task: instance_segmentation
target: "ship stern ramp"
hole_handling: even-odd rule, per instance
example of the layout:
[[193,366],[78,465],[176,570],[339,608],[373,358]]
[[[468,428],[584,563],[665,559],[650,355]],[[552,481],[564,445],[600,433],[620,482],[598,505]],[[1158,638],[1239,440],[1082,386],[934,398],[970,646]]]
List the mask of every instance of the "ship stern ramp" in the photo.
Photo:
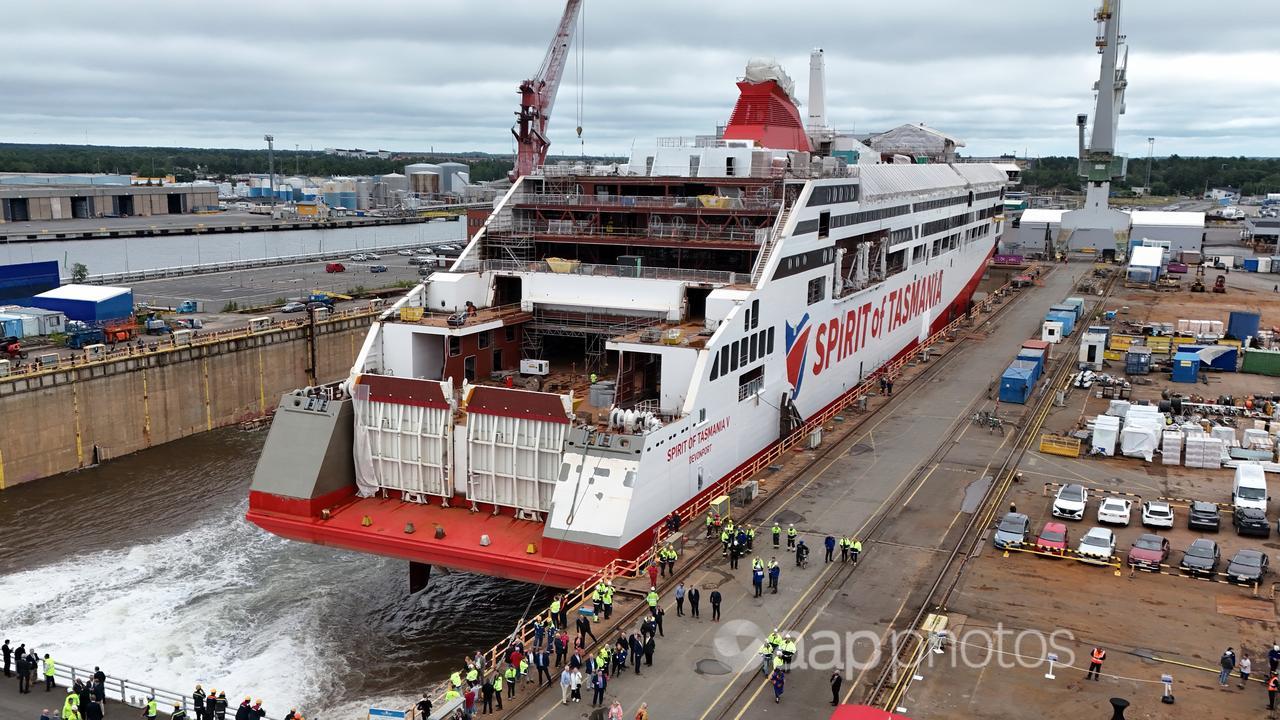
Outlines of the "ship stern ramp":
[[351,451],[353,436],[353,413],[349,400],[310,395],[301,389],[284,395],[279,403],[251,484],[249,520],[256,522],[256,516],[263,513],[308,517],[318,516],[322,508],[338,502],[355,493],[353,457]]

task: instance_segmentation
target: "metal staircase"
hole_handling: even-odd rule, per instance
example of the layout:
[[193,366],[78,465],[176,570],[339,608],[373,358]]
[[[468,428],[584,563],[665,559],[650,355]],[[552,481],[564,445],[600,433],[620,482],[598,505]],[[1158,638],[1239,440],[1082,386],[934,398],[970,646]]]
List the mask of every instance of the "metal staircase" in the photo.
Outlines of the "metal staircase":
[[752,286],[759,287],[770,259],[780,239],[789,217],[790,207],[783,205],[774,224],[770,230],[767,238],[762,246],[752,271],[751,282]]

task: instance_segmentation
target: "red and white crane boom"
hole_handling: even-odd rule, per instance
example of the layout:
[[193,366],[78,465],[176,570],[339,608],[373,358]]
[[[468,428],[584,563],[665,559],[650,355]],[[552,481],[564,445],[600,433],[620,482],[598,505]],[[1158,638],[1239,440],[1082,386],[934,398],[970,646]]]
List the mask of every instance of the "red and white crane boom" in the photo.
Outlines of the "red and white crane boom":
[[511,177],[512,181],[531,172],[545,161],[550,143],[546,131],[566,63],[577,20],[583,0],[567,0],[562,18],[537,74],[520,85],[521,105],[512,131],[517,143],[517,154]]

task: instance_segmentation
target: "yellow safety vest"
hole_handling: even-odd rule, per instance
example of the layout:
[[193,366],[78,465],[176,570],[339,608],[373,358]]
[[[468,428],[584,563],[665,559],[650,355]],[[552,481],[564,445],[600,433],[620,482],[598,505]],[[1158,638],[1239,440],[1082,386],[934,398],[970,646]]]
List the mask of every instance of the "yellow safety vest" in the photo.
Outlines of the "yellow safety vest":
[[478,672],[473,668],[467,672],[466,678],[469,682],[473,682],[477,680],[478,676]]
[[660,597],[656,591],[650,591],[646,597],[646,601],[651,608],[656,606]]
[[854,541],[852,545],[852,549],[856,551],[860,552],[862,548],[862,543],[859,541]]
[[554,614],[559,614],[561,604],[559,600],[553,600],[550,606],[550,612]]
[[157,713],[157,706],[156,701],[152,700],[147,702],[146,709],[147,717],[156,717]]
[[779,535],[781,532],[781,527],[775,524],[772,528],[772,534],[775,535]]
[[44,661],[44,676],[49,677],[56,675],[55,667],[56,668],[53,658],[46,658]]
[[787,530],[787,533],[788,537],[794,537],[798,534],[796,529],[792,527]]
[[450,681],[452,686],[457,687],[462,684],[462,680],[460,672],[454,671],[450,677]]
[[508,667],[505,672],[506,677],[510,681],[514,681],[517,676],[517,671],[515,667]]
[[494,689],[499,692],[503,689],[503,679],[501,675],[495,675],[493,683]]
[[461,697],[461,695],[455,688],[451,688],[445,692],[444,700],[447,702],[454,700]]

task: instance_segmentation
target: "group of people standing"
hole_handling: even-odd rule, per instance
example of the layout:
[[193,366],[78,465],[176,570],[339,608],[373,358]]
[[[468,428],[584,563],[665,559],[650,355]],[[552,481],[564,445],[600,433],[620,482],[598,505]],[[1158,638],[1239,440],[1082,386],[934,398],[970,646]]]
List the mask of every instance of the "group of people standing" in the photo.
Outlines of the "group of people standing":
[[6,678],[17,674],[19,693],[30,693],[32,684],[39,682],[38,678],[43,676],[46,692],[51,692],[55,685],[56,664],[48,652],[41,658],[34,648],[27,649],[25,643],[19,644],[16,648],[11,645],[10,640],[5,639],[0,649],[3,655],[3,670]]

